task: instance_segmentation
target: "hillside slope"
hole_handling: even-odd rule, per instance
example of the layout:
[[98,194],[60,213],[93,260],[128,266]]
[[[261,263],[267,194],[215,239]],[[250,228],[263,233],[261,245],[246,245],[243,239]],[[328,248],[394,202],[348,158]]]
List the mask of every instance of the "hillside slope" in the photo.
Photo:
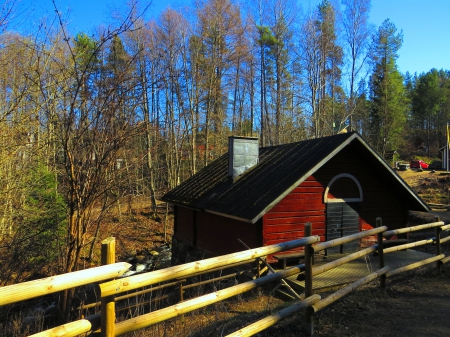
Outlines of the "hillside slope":
[[440,217],[443,222],[450,223],[450,211],[446,211],[450,204],[450,174],[443,171],[433,171],[427,170],[419,172],[419,171],[409,169],[405,171],[398,171],[398,173],[413,190],[434,210],[429,214],[418,212],[411,212],[410,217],[411,221],[418,224],[423,223],[432,222],[436,215]]

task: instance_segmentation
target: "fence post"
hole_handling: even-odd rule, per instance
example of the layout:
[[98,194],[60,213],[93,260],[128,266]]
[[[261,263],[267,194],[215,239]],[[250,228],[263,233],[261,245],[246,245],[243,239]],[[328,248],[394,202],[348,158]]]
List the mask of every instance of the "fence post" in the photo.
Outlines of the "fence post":
[[183,302],[184,300],[184,295],[183,282],[181,281],[179,285],[179,302]]
[[258,257],[256,260],[255,258],[256,265],[256,269],[257,273],[256,277],[259,278],[261,277],[261,267],[260,260]]
[[[441,253],[440,234],[441,236],[441,227],[435,227],[435,234],[436,252],[436,256],[440,255]],[[440,273],[441,266],[442,264],[442,260],[441,262],[440,260],[436,262],[438,276]],[[440,217],[438,216],[435,217],[435,222],[439,222],[440,221]]]
[[[108,337],[115,336],[115,305],[114,296],[101,297],[101,337]],[[110,237],[102,241],[101,250],[101,264],[104,265],[111,264],[115,263],[115,237]]]
[[[313,295],[312,278],[312,260],[314,253],[312,246],[310,244],[305,246],[305,299]],[[307,309],[305,312],[305,332],[307,336],[312,336],[314,332],[313,317],[313,312]],[[304,230],[304,236],[307,237],[312,236],[312,224],[309,222],[305,223]]]
[[[383,233],[378,233],[377,236],[378,256],[379,265],[379,269],[385,268],[384,267],[384,261],[383,240]],[[380,288],[385,288],[386,275],[384,272],[380,277]],[[382,226],[382,218],[377,216],[376,221],[376,227],[378,228]]]

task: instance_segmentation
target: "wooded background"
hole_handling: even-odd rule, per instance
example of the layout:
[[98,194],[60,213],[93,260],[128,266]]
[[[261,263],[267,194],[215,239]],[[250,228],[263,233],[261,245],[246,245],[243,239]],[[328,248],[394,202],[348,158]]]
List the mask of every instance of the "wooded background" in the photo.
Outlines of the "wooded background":
[[261,146],[269,146],[335,134],[344,130],[357,130],[382,156],[395,149],[405,161],[416,155],[437,157],[439,148],[446,144],[446,126],[450,116],[450,71],[433,69],[423,74],[401,74],[397,69],[396,63],[403,36],[388,19],[379,28],[369,24],[370,0],[324,1],[310,12],[301,13],[293,0],[263,0],[255,1],[205,0],[181,11],[166,9],[157,20],[147,21],[143,19],[148,8],[134,0],[124,3],[115,25],[99,27],[93,36],[81,31],[72,37],[66,26],[67,19],[54,2],[55,12],[27,35],[18,33],[11,23],[25,14],[17,0],[6,0],[0,14],[0,210],[1,284],[23,281],[37,273],[52,274],[78,270],[81,257],[92,258],[95,240],[87,240],[87,233],[98,233],[102,218],[114,205],[118,208],[128,196],[146,196],[155,216],[157,198],[227,151],[228,135],[259,136]]

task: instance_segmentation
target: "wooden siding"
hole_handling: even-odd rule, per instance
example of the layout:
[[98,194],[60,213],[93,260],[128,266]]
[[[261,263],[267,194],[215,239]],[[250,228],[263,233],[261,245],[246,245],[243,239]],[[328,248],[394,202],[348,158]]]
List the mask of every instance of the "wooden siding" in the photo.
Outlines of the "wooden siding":
[[297,187],[268,212],[263,216],[263,244],[268,245],[304,237],[304,224],[310,221],[313,225],[313,235],[319,235],[323,239],[325,236],[325,224],[326,220],[325,213],[325,206],[323,202],[323,194],[326,186],[319,182],[314,177],[310,177]]
[[197,235],[197,244],[195,248],[205,253],[209,256],[213,256],[222,255],[239,251],[247,250],[237,239],[239,238],[251,248],[255,248],[262,245],[261,234],[261,221],[254,224],[244,222],[205,212],[198,212],[196,217]]
[[192,246],[194,245],[194,234],[195,236],[194,227],[194,210],[184,207],[180,206],[176,206],[174,210],[175,214],[174,235],[178,238],[182,239],[185,242]]

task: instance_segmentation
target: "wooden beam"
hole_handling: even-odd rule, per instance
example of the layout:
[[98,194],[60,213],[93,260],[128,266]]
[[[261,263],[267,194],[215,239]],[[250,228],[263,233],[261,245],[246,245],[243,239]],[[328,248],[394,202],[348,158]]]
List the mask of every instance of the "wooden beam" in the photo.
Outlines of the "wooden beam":
[[327,271],[344,264],[348,262],[376,251],[378,249],[376,244],[375,246],[368,247],[364,249],[348,255],[341,258],[325,264],[317,267],[312,268],[312,276],[316,276]]
[[320,300],[320,295],[315,294],[301,301],[278,312],[265,318],[251,324],[233,333],[226,336],[227,337],[241,337],[252,336],[261,331],[266,329],[284,319],[291,316],[299,311],[308,307]]
[[100,314],[96,314],[83,319],[72,322],[50,329],[28,336],[31,337],[74,337],[94,330],[100,327]]
[[22,301],[37,297],[42,296],[89,284],[96,283],[111,279],[120,276],[128,270],[132,266],[125,262],[121,262],[110,265],[91,268],[83,270],[40,279],[13,285],[2,287],[0,289],[0,306]]
[[[305,273],[304,271],[305,278],[305,299],[313,295],[313,270],[312,266],[313,264],[314,250],[311,245],[305,245]],[[313,316],[310,311],[305,311],[305,324],[304,329],[307,336],[312,336],[314,332],[314,327]],[[312,232],[312,223],[306,223],[304,227],[305,236],[310,236]]]
[[282,251],[300,247],[320,241],[319,236],[313,236],[305,238],[263,247],[253,249],[202,260],[192,262],[185,264],[145,273],[107,282],[99,285],[102,296],[113,295],[128,291],[182,277],[216,268],[222,267],[245,260],[253,259],[264,256],[270,255]]
[[442,244],[447,242],[450,241],[450,236],[449,236],[445,238],[442,238],[440,241],[441,245]]
[[393,252],[407,249],[419,246],[421,245],[430,244],[434,243],[434,238],[432,239],[427,239],[414,242],[406,244],[395,246],[387,248],[384,248],[383,251],[385,254]]
[[[149,288],[139,291],[124,295],[115,297],[114,299],[116,303],[117,302],[126,299],[135,297],[141,295],[153,292],[166,288],[180,285],[180,283],[186,282],[186,279],[181,279],[183,280],[178,280],[174,282],[168,283],[162,285]],[[76,310],[84,310],[98,306],[102,303],[99,301],[100,302],[96,302],[82,305],[76,308]]]
[[[381,232],[377,234],[377,246],[379,266],[378,270],[383,270],[384,266],[384,258],[383,239],[383,235]],[[380,288],[384,289],[385,287],[385,282],[386,278],[385,273],[384,273],[380,275]],[[376,227],[378,228],[382,226],[382,219],[383,218],[380,217],[376,218]]]
[[[442,227],[435,227],[435,240],[436,256],[442,255],[441,254],[441,240],[440,238],[442,229],[440,228]],[[436,262],[436,266],[438,274],[440,274],[442,262],[439,260],[437,261]],[[435,219],[436,222],[439,222],[440,220],[439,216],[436,216]]]
[[443,226],[445,222],[440,221],[439,222],[435,222],[427,224],[420,225],[409,227],[403,228],[387,231],[383,234],[385,237],[395,235],[402,234],[425,229],[433,228],[439,226]]
[[450,228],[450,224],[448,224],[446,225],[441,227],[441,230],[444,231],[449,230]]
[[149,326],[178,316],[221,301],[257,288],[261,286],[299,273],[301,269],[298,265],[289,269],[285,270],[256,279],[224,289],[192,299],[187,300],[165,308],[127,320],[117,323],[115,331],[117,337],[127,333],[142,329]]
[[315,252],[319,251],[344,244],[349,242],[369,236],[372,236],[384,231],[388,230],[386,226],[381,226],[383,227],[372,229],[373,230],[364,231],[354,234],[340,238],[320,243],[313,246],[313,248]]
[[327,306],[363,285],[368,283],[379,277],[380,275],[385,274],[389,271],[389,267],[387,266],[349,285],[343,288],[329,296],[319,301],[312,306],[309,310],[315,313]]
[[450,256],[447,256],[449,257],[444,257],[446,258],[442,259],[442,263],[444,264],[448,262],[450,262]]
[[[101,337],[110,337],[115,335],[115,321],[116,317],[115,310],[115,301],[114,296],[101,296]],[[107,265],[115,263],[115,239],[113,236],[102,241],[101,252],[101,261],[103,265]]]
[[394,270],[390,270],[386,275],[386,277],[390,277],[396,275],[400,273],[414,269],[427,264],[441,260],[445,258],[445,254],[441,254],[441,255],[429,258],[400,268]]

